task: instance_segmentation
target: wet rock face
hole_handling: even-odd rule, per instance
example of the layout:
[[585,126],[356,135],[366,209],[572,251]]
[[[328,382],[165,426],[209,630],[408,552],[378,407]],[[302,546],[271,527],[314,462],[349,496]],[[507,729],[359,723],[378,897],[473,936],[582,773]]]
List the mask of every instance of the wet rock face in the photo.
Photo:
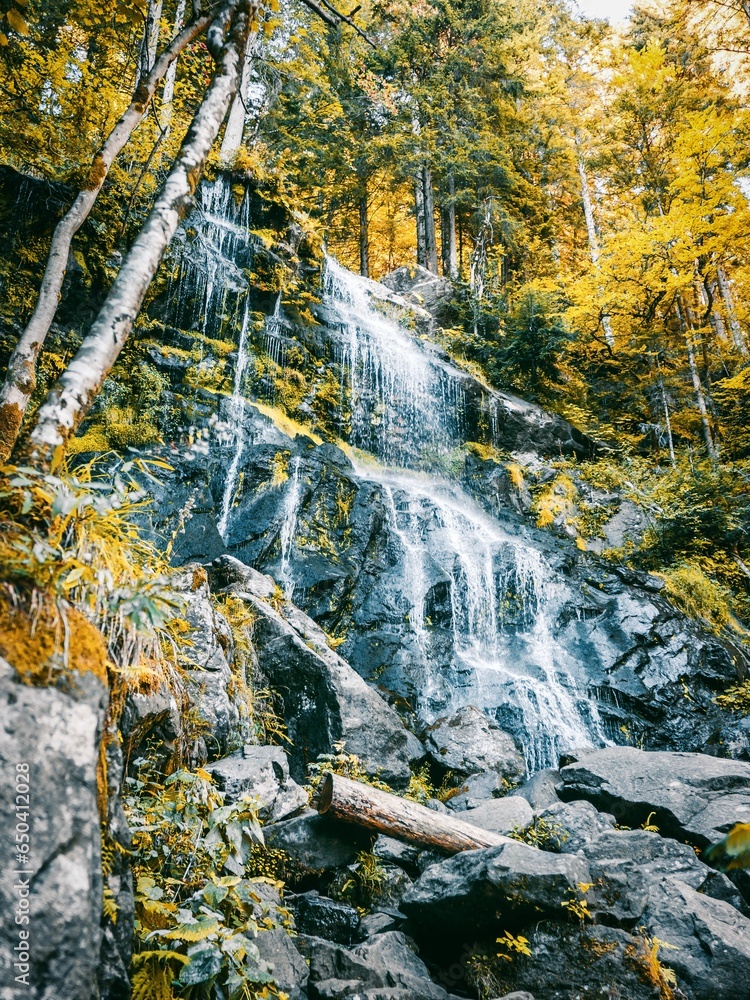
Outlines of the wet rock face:
[[[0,760],[4,777],[0,797],[6,828],[0,847],[0,858],[4,875],[0,889],[0,965],[3,1000],[23,996],[39,1000],[89,1000],[95,994],[101,942],[102,886],[97,778],[100,730],[106,705],[105,686],[92,674],[74,675],[67,689],[30,687],[20,683],[14,669],[0,657]],[[26,819],[28,842],[19,833],[19,844],[30,843],[30,875],[23,875],[15,843],[17,775],[26,775],[27,781],[18,785],[21,806],[29,795]],[[29,957],[13,967],[23,956],[26,941]],[[118,950],[114,944],[110,951],[114,963]],[[28,765],[28,770],[17,771],[17,765]],[[126,986],[128,971],[121,968]],[[26,974],[26,984],[15,979]]]
[[224,545],[215,528],[223,481],[231,455],[212,445],[177,464],[156,507],[177,511],[193,496],[194,512],[176,546],[176,558],[210,559],[226,548],[244,562],[274,576],[294,602],[340,643],[336,650],[367,681],[380,687],[399,708],[427,724],[465,704],[474,704],[518,742],[530,770],[556,765],[560,753],[593,743],[633,741],[650,749],[704,750],[748,758],[750,747],[741,719],[729,717],[712,702],[716,694],[738,678],[733,651],[680,614],[660,594],[661,581],[604,563],[567,541],[528,526],[510,504],[490,492],[483,498],[492,508],[492,519],[460,487],[435,485],[418,476],[357,469],[339,448],[283,435],[269,419],[246,408],[247,446]]

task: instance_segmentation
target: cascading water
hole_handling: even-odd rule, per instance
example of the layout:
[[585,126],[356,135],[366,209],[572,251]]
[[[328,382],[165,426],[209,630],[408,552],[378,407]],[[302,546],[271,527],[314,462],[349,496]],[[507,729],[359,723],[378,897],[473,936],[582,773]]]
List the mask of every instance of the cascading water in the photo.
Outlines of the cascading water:
[[295,582],[292,560],[294,541],[298,520],[301,495],[300,458],[296,456],[292,461],[292,472],[287,485],[283,503],[283,518],[279,536],[281,550],[278,577],[287,600],[292,601],[294,596]]
[[[598,711],[580,684],[580,667],[554,639],[554,625],[566,591],[540,553],[509,533],[477,507],[460,487],[411,474],[366,470],[362,476],[381,484],[401,551],[396,573],[418,649],[424,657],[420,713],[426,720],[470,702],[479,706],[521,737],[527,765],[531,771],[556,763],[561,750],[607,742]],[[449,592],[449,616],[440,629],[431,629],[429,611],[435,592],[446,585]],[[432,645],[442,643],[444,630],[450,630],[452,650],[450,668],[438,677],[429,665],[441,656]]]
[[229,408],[229,417],[235,449],[233,458],[228,471],[222,499],[221,512],[217,527],[223,539],[226,535],[230,511],[238,479],[240,466],[245,444],[245,435],[243,423],[245,401],[242,389],[244,376],[248,361],[247,346],[247,338],[249,322],[249,310],[246,305],[241,328],[235,372],[233,390]]
[[[425,720],[472,702],[519,736],[531,770],[554,763],[562,749],[607,741],[594,703],[588,698],[579,666],[554,640],[554,627],[565,589],[541,555],[480,510],[459,487],[422,474],[368,469],[360,470],[360,479],[375,481],[386,504],[397,556],[388,573],[412,641],[405,653],[420,664],[419,711]],[[326,260],[322,313],[342,374],[342,415],[347,392],[351,413],[350,443],[401,469],[432,466],[467,438],[466,378],[435,349],[389,315],[388,295],[367,279],[351,274],[330,258]],[[248,382],[252,323],[247,277],[254,250],[245,199],[238,203],[226,178],[201,188],[200,202],[181,250],[181,280],[172,289],[172,312],[180,329],[199,329],[206,337],[229,339],[231,330],[239,330],[238,352],[224,444],[234,447],[221,500],[218,530],[226,539],[246,447],[244,385]],[[286,597],[292,600],[300,576],[296,564],[303,494],[303,460],[294,456],[285,485],[278,524],[279,557],[273,568]],[[286,341],[280,295],[257,344],[278,366],[285,367]],[[488,389],[485,409],[487,429],[492,440],[496,401]]]
[[433,355],[404,328],[375,307],[371,293],[376,284],[345,270],[333,258],[326,258],[323,301],[327,325],[337,339],[340,359],[345,376],[344,388],[350,391],[352,418],[350,443],[373,453],[385,463],[409,467],[448,451],[463,439],[462,428],[465,409],[462,381],[438,355]]

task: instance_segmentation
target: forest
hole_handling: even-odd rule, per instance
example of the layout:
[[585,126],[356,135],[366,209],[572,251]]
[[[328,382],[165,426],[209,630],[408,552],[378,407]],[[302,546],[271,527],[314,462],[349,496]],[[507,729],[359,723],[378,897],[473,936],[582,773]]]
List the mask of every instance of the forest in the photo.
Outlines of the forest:
[[2,969],[9,1000],[190,1000],[481,999],[727,1000],[745,995],[750,967],[750,4],[742,0],[640,0],[625,21],[590,17],[568,0],[114,0],[0,0],[0,703],[0,757],[16,785],[0,795],[9,826],[2,862],[31,878],[30,898],[3,884]]

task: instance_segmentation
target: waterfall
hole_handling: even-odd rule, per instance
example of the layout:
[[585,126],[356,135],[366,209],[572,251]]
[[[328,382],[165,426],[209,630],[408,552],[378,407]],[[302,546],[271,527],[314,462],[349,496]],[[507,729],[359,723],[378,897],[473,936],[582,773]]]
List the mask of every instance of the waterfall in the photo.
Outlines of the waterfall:
[[246,269],[251,265],[256,241],[250,232],[249,198],[245,196],[237,203],[230,179],[220,175],[215,181],[201,183],[197,193],[197,205],[175,243],[172,257],[176,259],[178,276],[168,289],[169,307],[173,324],[183,330],[197,330],[209,337],[220,337],[224,331],[236,330],[241,324],[248,287]]
[[245,435],[243,423],[245,399],[242,392],[243,378],[248,361],[247,344],[247,336],[250,317],[249,309],[246,303],[240,334],[232,395],[229,407],[229,418],[233,431],[234,455],[228,471],[222,499],[221,512],[217,527],[222,539],[226,538],[229,515],[239,475],[240,464],[245,446]]
[[323,301],[327,324],[337,340],[339,359],[346,374],[345,385],[350,391],[352,417],[351,444],[373,453],[387,464],[410,467],[433,459],[455,447],[462,439],[462,426],[465,409],[463,385],[459,374],[435,352],[379,309],[372,294],[379,286],[344,269],[333,258],[326,258]]
[[[608,742],[595,704],[589,699],[579,665],[554,638],[555,621],[565,598],[565,588],[541,554],[484,513],[458,485],[407,473],[377,472],[360,469],[362,476],[381,485],[394,534],[402,551],[395,571],[418,649],[423,655],[420,715],[428,720],[469,702],[478,706],[520,737],[527,766],[532,771],[556,764],[561,750]],[[450,632],[451,654],[447,669],[436,671],[442,630],[427,627],[427,607],[432,590],[443,581],[449,587],[450,619],[442,628]]]
[[285,492],[282,511],[283,515],[282,523],[279,535],[281,551],[278,577],[287,600],[292,601],[294,596],[295,582],[293,571],[292,558],[295,533],[296,533],[301,496],[300,457],[295,457],[292,462],[292,472]]

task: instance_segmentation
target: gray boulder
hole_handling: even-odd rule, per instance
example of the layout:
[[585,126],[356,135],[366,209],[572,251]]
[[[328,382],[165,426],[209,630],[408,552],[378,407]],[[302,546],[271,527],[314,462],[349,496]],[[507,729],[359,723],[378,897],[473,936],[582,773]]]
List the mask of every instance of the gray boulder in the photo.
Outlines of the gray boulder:
[[703,895],[680,880],[666,879],[652,889],[644,920],[651,938],[667,943],[670,948],[661,950],[660,957],[664,964],[674,969],[679,986],[690,1000],[735,1000],[748,995],[750,979],[750,921],[727,903]]
[[520,797],[511,796],[502,798],[490,800],[461,814],[461,819],[487,830],[506,835],[514,831],[523,832],[531,826],[534,820],[534,815],[531,807],[527,801]]
[[311,948],[309,993],[312,1000],[335,1000],[346,997],[391,1000],[447,1000],[449,994],[430,979],[426,966],[410,947],[409,940],[402,932],[387,931],[351,949],[347,949],[323,941],[314,941]]
[[487,801],[507,794],[508,787],[501,774],[496,771],[486,771],[468,777],[461,781],[458,793],[446,801],[449,808],[455,811],[475,808]]
[[526,774],[523,760],[511,737],[488,719],[479,709],[469,705],[461,708],[450,716],[440,719],[428,728],[425,735],[425,746],[430,757],[435,764],[460,776],[466,776],[483,772],[494,771],[509,782],[515,782]]
[[367,849],[371,840],[367,832],[343,826],[311,809],[307,809],[298,816],[264,827],[264,839],[267,847],[282,850],[304,868],[317,871],[329,870],[353,863],[358,852]]
[[306,986],[309,975],[307,963],[287,931],[280,927],[260,930],[255,940],[262,960],[266,962],[277,986],[290,995],[290,1000],[303,1000],[305,994],[302,992]]
[[[14,668],[0,657],[0,761],[4,778],[0,792],[0,807],[6,828],[0,843],[0,862],[4,875],[0,885],[0,999],[13,1000],[22,996],[34,1000],[88,1000],[97,993],[97,968],[102,940],[102,893],[100,816],[97,801],[97,768],[101,727],[106,706],[106,688],[93,673],[72,673],[62,680],[66,687],[33,687],[22,684]],[[20,853],[23,844],[30,844],[30,854]],[[17,777],[27,779],[17,785]]]
[[611,747],[579,754],[577,762],[562,768],[560,794],[563,799],[586,798],[600,809],[613,813],[618,822],[632,826],[642,825],[652,812],[651,823],[659,827],[661,833],[690,841],[697,846],[703,847],[722,838],[736,822],[750,822],[750,763],[692,753],[648,752],[629,747]]
[[524,797],[529,803],[534,811],[538,813],[560,801],[556,790],[561,780],[559,771],[551,769],[545,769],[536,773],[522,785],[514,791],[514,794]]
[[358,755],[370,774],[378,774],[395,788],[407,785],[410,777],[407,732],[396,712],[329,646],[325,633],[306,615],[292,604],[284,602],[279,611],[267,601],[262,577],[256,574],[241,586],[253,589],[233,588],[233,592],[257,612],[253,636],[259,667],[282,698],[284,716],[292,742],[291,763],[293,775],[299,780],[304,780],[306,762],[330,750],[334,742],[343,741],[347,752]]
[[308,794],[290,778],[287,756],[284,750],[277,746],[257,746],[248,744],[241,750],[206,767],[213,777],[218,787],[225,792],[226,801],[230,803],[248,795],[257,800],[259,819],[268,823],[280,821],[306,808],[308,804]]
[[615,822],[614,817],[606,813],[601,813],[589,802],[585,800],[570,802],[558,802],[540,812],[538,816],[540,831],[549,839],[551,847],[564,853],[575,853],[597,839],[604,833],[614,828]]
[[358,935],[360,919],[356,909],[348,904],[322,896],[315,889],[298,896],[293,904],[296,928],[301,933],[321,938],[347,946],[355,942]]
[[511,842],[496,848],[465,852],[441,863],[432,864],[406,893],[400,907],[409,917],[423,925],[446,928],[479,929],[511,912],[516,923],[524,915],[534,920],[549,914],[559,918],[562,905],[579,884],[590,882],[589,867],[584,857],[547,853],[518,842]]
[[[232,647],[232,634],[227,622],[212,606],[205,569],[198,565],[188,564],[173,576],[172,583],[185,602],[184,616],[190,626],[189,638],[191,645],[182,647],[186,691],[198,717],[211,734],[212,748],[217,744],[221,753],[227,752],[238,732],[240,719],[239,712],[230,695],[232,675],[228,654]],[[191,754],[197,763],[204,763],[207,755],[206,747],[196,747]]]

